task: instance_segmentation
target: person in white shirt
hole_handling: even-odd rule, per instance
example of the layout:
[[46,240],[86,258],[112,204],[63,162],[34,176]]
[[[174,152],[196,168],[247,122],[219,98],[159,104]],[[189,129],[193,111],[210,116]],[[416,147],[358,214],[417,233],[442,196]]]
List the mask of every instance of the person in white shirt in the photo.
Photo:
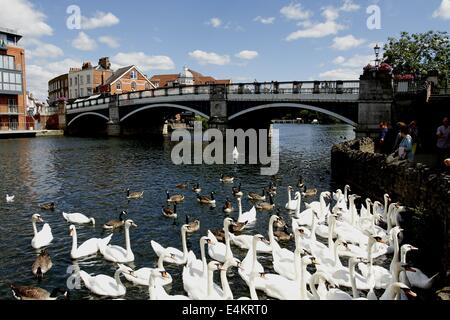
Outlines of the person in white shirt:
[[438,128],[436,133],[437,137],[437,146],[439,161],[440,164],[443,165],[445,159],[450,157],[450,129],[448,116],[443,119],[443,125]]

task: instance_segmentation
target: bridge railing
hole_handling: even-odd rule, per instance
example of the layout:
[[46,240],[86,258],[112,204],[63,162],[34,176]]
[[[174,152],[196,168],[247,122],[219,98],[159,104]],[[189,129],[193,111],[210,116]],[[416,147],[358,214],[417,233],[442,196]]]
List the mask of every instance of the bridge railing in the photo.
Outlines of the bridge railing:
[[309,81],[305,82],[284,82],[246,83],[232,84],[227,86],[227,93],[230,94],[305,94],[359,94],[359,81]]
[[75,109],[93,106],[105,104],[107,104],[111,101],[111,97],[102,97],[100,98],[90,99],[88,98],[82,101],[72,103],[67,105],[66,108],[70,110],[71,109]]

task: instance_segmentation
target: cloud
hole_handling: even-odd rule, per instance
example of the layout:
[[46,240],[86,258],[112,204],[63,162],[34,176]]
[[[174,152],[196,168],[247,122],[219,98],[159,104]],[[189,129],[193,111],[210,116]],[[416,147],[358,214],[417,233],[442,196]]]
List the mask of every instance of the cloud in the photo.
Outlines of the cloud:
[[64,53],[62,49],[52,44],[46,43],[36,40],[34,40],[33,43],[35,45],[35,49],[31,49],[27,51],[27,56],[29,59],[37,57],[40,58],[56,58],[64,55]]
[[361,70],[369,63],[375,58],[371,55],[361,55],[357,54],[353,56],[347,59],[347,58],[339,64],[345,67],[352,68],[358,68]]
[[53,29],[45,22],[46,18],[44,13],[35,8],[33,4],[26,0],[17,0],[13,1],[9,0],[0,0],[0,21],[2,26],[17,30],[21,34],[28,37],[34,37],[49,36],[53,34]]
[[343,56],[340,56],[336,57],[333,61],[334,64],[341,64],[345,62],[346,60]]
[[311,26],[305,29],[299,30],[288,35],[286,39],[288,41],[293,41],[302,38],[320,38],[337,34],[341,30],[345,29],[345,26],[341,25],[334,21],[327,21],[320,23],[311,25]]
[[77,49],[83,51],[92,51],[96,49],[97,45],[96,41],[88,36],[87,34],[81,31],[78,35],[72,42],[72,46]]
[[135,65],[144,71],[157,70],[170,70],[175,69],[175,65],[171,58],[167,56],[153,56],[147,55],[142,52],[130,52],[128,53],[119,53],[112,57],[111,60],[114,68],[118,67],[122,67],[131,65]]
[[433,16],[433,18],[440,18],[445,20],[449,20],[450,18],[450,0],[442,0],[440,7],[434,11]]
[[254,51],[246,50],[244,50],[235,55],[235,56],[241,59],[250,60],[254,59],[259,56],[258,52]]
[[259,16],[257,17],[253,20],[253,21],[268,25],[269,24],[273,24],[276,18],[274,17],[268,17],[266,18]]
[[118,48],[120,45],[117,38],[109,36],[102,36],[98,38],[98,40],[99,42],[105,44],[111,48]]
[[309,11],[303,10],[302,5],[299,3],[295,4],[291,2],[288,6],[284,6],[280,11],[281,14],[289,20],[305,20],[309,19],[312,15],[313,14]]
[[353,3],[353,1],[351,0],[344,0],[344,2],[340,9],[341,10],[345,12],[351,12],[358,11],[360,9],[360,5]]
[[334,7],[331,6],[323,8],[322,12],[322,16],[327,20],[325,21],[333,21],[338,19],[339,17],[339,9],[338,9]]
[[320,79],[333,80],[357,80],[362,72],[362,69],[369,63],[373,60],[373,56],[369,55],[361,55],[357,54],[348,58],[341,56],[336,57],[332,62],[340,67],[319,74]]
[[360,72],[354,69],[346,69],[338,68],[340,69],[335,69],[324,72],[319,74],[319,78],[321,79],[328,80],[355,80],[359,79],[360,73]]
[[81,21],[81,25],[82,29],[87,30],[108,27],[110,27],[119,23],[121,21],[115,15],[109,12],[108,13],[97,11],[93,17],[89,18],[82,16]]
[[359,39],[355,37],[352,35],[349,35],[341,37],[336,37],[333,39],[333,43],[331,47],[336,50],[343,51],[351,49],[358,47],[366,42],[366,40],[364,39]]
[[210,19],[207,23],[209,25],[210,25],[215,28],[219,28],[222,24],[222,23],[221,19],[217,18],[218,17],[214,17]]
[[195,51],[189,53],[189,56],[197,61],[199,64],[204,65],[208,64],[219,65],[225,65],[230,63],[230,57],[227,55],[220,55],[216,53],[212,52],[207,52],[199,50],[195,50]]

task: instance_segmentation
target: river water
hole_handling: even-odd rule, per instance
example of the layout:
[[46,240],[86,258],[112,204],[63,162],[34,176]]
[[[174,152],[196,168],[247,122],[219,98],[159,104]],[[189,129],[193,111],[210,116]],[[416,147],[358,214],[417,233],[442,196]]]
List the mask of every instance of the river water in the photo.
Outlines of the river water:
[[[103,223],[111,219],[117,219],[121,210],[127,210],[138,227],[131,229],[131,242],[136,261],[129,265],[136,268],[156,266],[157,258],[150,245],[150,241],[154,240],[165,246],[181,248],[180,229],[186,214],[201,221],[200,231],[188,237],[188,246],[200,258],[199,239],[209,230],[222,227],[224,216],[222,206],[227,197],[231,197],[231,185],[219,183],[221,173],[235,175],[242,184],[242,190],[259,192],[272,181],[270,177],[260,175],[260,167],[255,165],[191,166],[174,166],[170,157],[173,144],[162,139],[157,141],[129,139],[105,139],[61,137],[48,138],[0,140],[0,216],[0,299],[13,299],[8,284],[40,286],[50,291],[56,287],[65,287],[72,266],[78,267],[91,274],[105,274],[112,277],[116,268],[114,264],[106,261],[100,256],[82,261],[71,261],[70,254],[72,240],[68,233],[69,226],[63,218],[61,212],[81,212],[97,221],[96,226],[77,226],[78,244],[90,238],[106,236],[102,228]],[[275,179],[279,190],[274,202],[281,210],[280,214],[290,223],[289,213],[284,208],[287,198],[287,185],[296,186],[299,174],[303,176],[308,188],[317,188],[321,191],[333,190],[330,174],[330,152],[333,144],[354,138],[353,128],[346,125],[321,126],[295,125],[275,125],[280,131],[280,170]],[[31,216],[38,212],[51,226],[54,238],[48,249],[53,261],[53,267],[39,283],[30,271],[37,253],[31,246],[32,233]],[[161,206],[166,203],[165,190],[186,195],[186,201],[178,207],[178,224],[161,216]],[[176,190],[175,185],[186,182],[199,182],[202,188],[202,194],[208,195],[212,191],[216,192],[217,208],[199,205],[193,192],[189,190]],[[184,294],[181,275],[182,266],[164,265],[175,281],[167,288],[170,294]],[[248,289],[234,269],[228,276],[235,298],[249,295]],[[148,291],[146,287],[135,286],[122,277],[127,289],[125,299],[148,299]],[[260,211],[255,227],[245,230],[244,234],[266,234],[270,213]],[[71,299],[100,299],[81,285],[81,289],[71,291]],[[125,188],[145,192],[142,200],[127,202]],[[111,243],[124,246],[124,232],[115,232]],[[52,201],[56,204],[56,211],[44,211],[39,208],[39,204]],[[260,255],[260,261],[268,271],[273,271],[268,255]],[[233,254],[242,260],[246,252],[233,246]],[[15,195],[15,203],[6,203],[5,198],[6,193]],[[251,209],[251,205],[244,197],[243,202],[244,211]],[[287,246],[291,251],[294,246],[292,241]],[[237,211],[231,215],[237,218]],[[308,201],[318,200],[318,196]],[[266,298],[260,292],[260,298]]]

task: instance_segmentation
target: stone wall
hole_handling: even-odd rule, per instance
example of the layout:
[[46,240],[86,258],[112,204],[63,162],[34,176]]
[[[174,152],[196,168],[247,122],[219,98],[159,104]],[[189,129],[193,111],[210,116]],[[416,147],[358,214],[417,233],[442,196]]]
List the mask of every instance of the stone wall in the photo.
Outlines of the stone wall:
[[448,285],[449,265],[449,246],[450,188],[450,174],[436,173],[424,165],[420,164],[408,164],[406,161],[387,163],[385,155],[374,153],[374,142],[368,138],[354,140],[337,145],[332,148],[332,173],[334,181],[341,185],[346,183],[351,186],[353,192],[365,197],[369,197],[373,200],[382,200],[385,193],[389,194],[393,200],[406,206],[410,209],[402,215],[404,232],[404,243],[409,243],[416,246],[420,249],[417,253],[411,255],[412,260],[418,268],[430,275],[440,271],[441,276],[438,282],[442,285]]

